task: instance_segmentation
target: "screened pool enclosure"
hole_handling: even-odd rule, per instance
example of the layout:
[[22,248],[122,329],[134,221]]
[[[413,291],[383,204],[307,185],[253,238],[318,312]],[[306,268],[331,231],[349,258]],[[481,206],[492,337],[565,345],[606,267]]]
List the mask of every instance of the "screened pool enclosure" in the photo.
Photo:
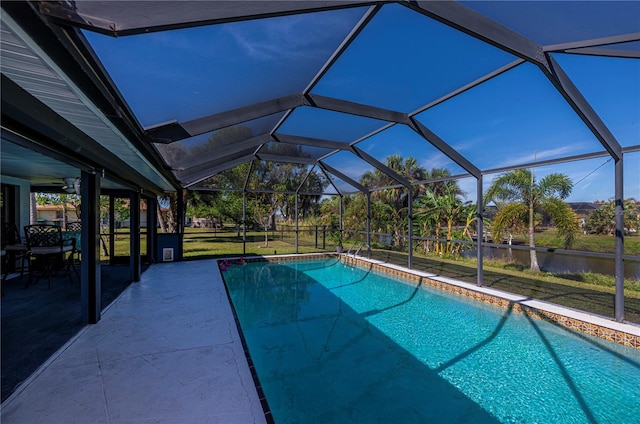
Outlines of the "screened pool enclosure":
[[[363,252],[390,232],[371,227],[371,201],[382,192],[393,192],[404,210],[397,230],[411,269],[416,245],[426,240],[415,233],[416,200],[429,186],[454,180],[465,200],[478,206],[470,240],[458,240],[477,251],[477,284],[483,284],[483,247],[502,244],[487,240],[482,217],[488,213],[485,195],[495,176],[523,168],[539,179],[554,173],[568,174],[574,183],[570,200],[585,202],[601,200],[615,202],[615,254],[565,251],[582,256],[606,257],[616,262],[615,320],[624,320],[624,265],[639,258],[624,252],[623,200],[640,198],[640,3],[628,1],[326,1],[143,1],[3,2],[2,29],[3,107],[26,93],[136,171],[134,182],[117,168],[102,174],[103,184],[133,185],[150,195],[185,191],[241,193],[245,203],[257,194],[276,193],[289,196],[296,232],[301,201],[337,197],[340,237],[352,237]],[[8,122],[3,111],[3,175],[19,177],[21,150],[10,164],[11,133],[28,133],[15,114]],[[354,195],[363,197],[359,228],[343,228],[342,199]],[[64,136],[58,139],[64,158],[88,154],[65,144]]]

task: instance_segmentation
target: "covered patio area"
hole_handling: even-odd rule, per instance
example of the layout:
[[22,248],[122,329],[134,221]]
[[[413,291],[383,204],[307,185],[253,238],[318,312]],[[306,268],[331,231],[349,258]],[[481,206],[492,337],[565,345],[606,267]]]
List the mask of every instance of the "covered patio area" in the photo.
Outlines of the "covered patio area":
[[[1,358],[2,368],[2,398],[3,402],[12,394],[14,390],[45,362],[53,354],[79,332],[85,325],[81,318],[81,292],[77,276],[71,283],[64,273],[58,271],[52,278],[51,288],[48,288],[46,279],[42,279],[25,289],[27,275],[20,278],[19,273],[13,274],[3,284],[3,291],[1,313],[2,354]],[[110,265],[101,267],[101,304],[103,309],[108,307],[132,282],[129,266],[125,265]],[[143,270],[147,270],[147,265],[143,265]]]
[[100,325],[85,327],[59,350],[3,403],[1,412],[3,423],[86,422],[101,423],[149,422],[164,423],[188,422],[209,423],[258,423],[267,422],[251,374],[222,281],[214,260],[196,261],[153,265],[143,274],[140,282],[128,287],[116,301],[103,311]]

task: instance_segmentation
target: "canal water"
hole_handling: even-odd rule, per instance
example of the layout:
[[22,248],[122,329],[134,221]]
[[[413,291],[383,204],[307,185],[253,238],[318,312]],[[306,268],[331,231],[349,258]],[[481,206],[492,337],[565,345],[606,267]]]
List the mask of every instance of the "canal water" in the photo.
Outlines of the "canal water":
[[[557,273],[566,272],[571,273],[590,272],[613,276],[615,275],[615,263],[614,259],[547,252],[537,252],[538,262],[543,271]],[[485,247],[483,253],[485,259],[511,259],[527,267],[530,267],[530,254],[528,250],[524,250],[504,248]],[[640,260],[634,261],[624,260],[624,278],[640,281]],[[472,249],[464,252],[465,257],[476,257],[476,249]]]

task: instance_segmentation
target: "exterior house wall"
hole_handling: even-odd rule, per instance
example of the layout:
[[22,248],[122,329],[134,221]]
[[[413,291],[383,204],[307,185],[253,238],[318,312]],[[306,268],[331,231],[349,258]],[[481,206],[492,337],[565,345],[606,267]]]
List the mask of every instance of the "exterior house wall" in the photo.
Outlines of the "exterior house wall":
[[[37,205],[37,218],[39,223],[57,224],[61,224],[63,219],[63,209],[62,205]],[[67,223],[80,221],[80,220],[76,213],[75,208],[71,205],[67,205]]]
[[2,175],[0,180],[4,184],[10,184],[18,187],[19,207],[18,215],[16,225],[20,231],[25,226],[30,224],[30,185],[29,181]]

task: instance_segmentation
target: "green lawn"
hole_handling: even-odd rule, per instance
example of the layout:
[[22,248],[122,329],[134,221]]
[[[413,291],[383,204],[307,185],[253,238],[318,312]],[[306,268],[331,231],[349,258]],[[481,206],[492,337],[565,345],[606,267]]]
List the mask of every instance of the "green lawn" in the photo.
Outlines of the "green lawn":
[[[236,231],[213,232],[210,230],[189,228],[185,231],[183,247],[183,257],[190,258],[207,257],[225,255],[243,255],[242,232],[239,237]],[[281,233],[269,231],[266,243],[264,232],[247,232],[246,255],[255,255],[292,254],[296,253],[295,242],[292,235],[286,238],[287,242],[281,240]],[[315,236],[303,235],[299,237],[298,253],[313,253],[336,249],[326,241],[326,249],[322,249],[322,239],[318,243],[318,248],[315,247]]]
[[[615,316],[614,305],[615,287],[605,286],[561,278],[546,274],[533,274],[526,272],[505,269],[484,265],[483,270],[483,286],[490,287],[504,291],[550,302],[612,318]],[[427,257],[417,254],[413,259],[413,268],[419,270],[453,278],[475,284],[477,279],[477,271],[474,261],[464,262],[445,259],[437,257]],[[624,290],[625,300],[624,316],[627,321],[640,324],[640,291],[629,288]],[[378,260],[403,266],[407,266],[407,257],[405,253],[382,250],[374,250],[373,257]],[[640,283],[628,282],[639,286]]]
[[[242,233],[239,238],[236,231],[215,231],[208,229],[187,228],[183,238],[183,257],[190,259],[210,257],[225,255],[243,255]],[[283,234],[276,232],[269,232],[266,244],[263,232],[247,232],[246,255],[296,254],[295,241],[292,234],[287,237],[285,242],[281,240]],[[314,253],[330,250],[335,252],[335,246],[328,241],[324,241],[326,248],[322,249],[322,239],[318,239],[318,248],[316,248],[315,235],[311,236],[301,231],[299,239],[298,253]],[[128,256],[130,252],[130,235],[127,228],[116,231],[114,244],[115,256]],[[142,254],[146,254],[146,234],[141,235],[141,248]],[[105,253],[101,243],[101,261],[110,259]],[[103,235],[102,237],[108,249],[109,235]]]
[[[615,237],[602,235],[579,235],[571,249],[575,250],[604,253],[615,253]],[[536,246],[554,248],[563,248],[564,245],[562,237],[558,237],[556,229],[549,229],[535,234],[535,240]],[[636,234],[624,236],[624,253],[628,255],[640,256],[640,235]]]

